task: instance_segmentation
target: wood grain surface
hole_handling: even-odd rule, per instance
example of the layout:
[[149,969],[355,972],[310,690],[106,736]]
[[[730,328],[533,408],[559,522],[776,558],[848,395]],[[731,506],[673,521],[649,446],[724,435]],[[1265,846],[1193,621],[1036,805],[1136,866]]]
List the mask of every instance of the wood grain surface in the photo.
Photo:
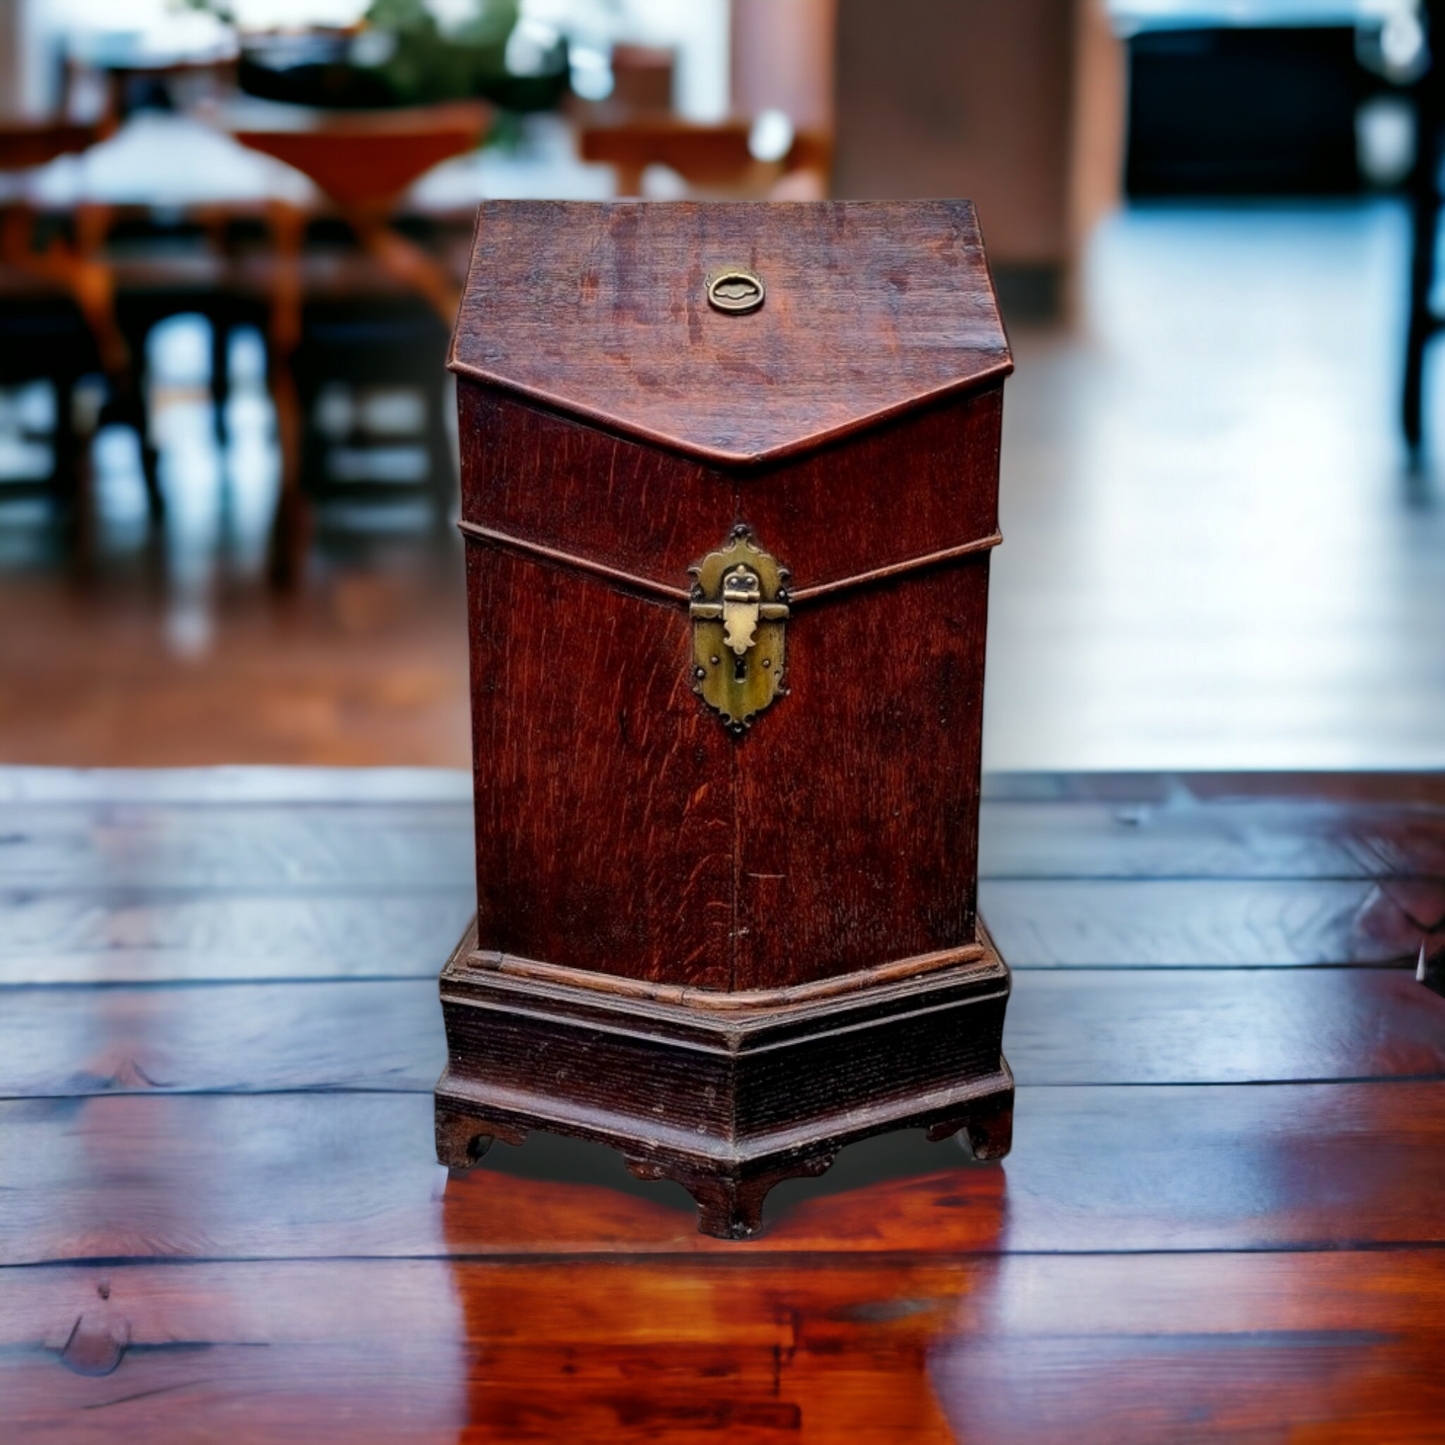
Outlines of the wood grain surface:
[[[977,943],[977,844],[988,566],[996,530],[1002,387],[1012,363],[971,202],[577,205],[540,201],[483,204],[450,358],[459,386],[477,815],[478,949],[556,967],[713,992],[788,989]],[[724,659],[694,640],[688,605],[701,562],[741,534],[775,558],[787,654],[762,656],[728,626],[738,669],[752,669],[773,705],[722,721],[693,691]],[[607,1129],[645,1159],[655,1140],[627,1134],[629,1118],[694,1130],[694,1118],[623,1069],[608,1070],[587,1107],[609,1110]],[[474,1010],[470,1033],[449,994],[446,1027],[456,1078],[471,1080],[475,1107],[528,1086],[471,1055],[488,1041]],[[722,271],[754,271],[757,306],[731,314],[710,287]],[[934,1078],[920,1056],[915,1094],[941,1099],[964,1083],[959,1058]],[[879,1080],[859,1069],[856,1090],[838,1078],[837,1115],[866,1113]],[[978,1077],[1002,1078],[995,1026]]]
[[1410,878],[1382,880],[1189,879],[989,880],[980,886],[980,905],[1010,964],[1016,966],[1195,966],[1413,963],[1423,942],[1432,950],[1445,940],[1445,878]]
[[[429,1099],[418,1094],[106,1096],[0,1102],[0,1157],[6,1158],[6,1209],[0,1216],[0,1264],[155,1258],[460,1257],[704,1253],[735,1259],[740,1246],[698,1234],[691,1202],[675,1184],[637,1181],[612,1150],[537,1134],[520,1149],[497,1145],[476,1173],[449,1181],[434,1160]],[[1445,1242],[1445,1092],[1433,1081],[1339,1085],[1023,1088],[1018,1092],[1016,1146],[1000,1168],[974,1166],[954,1143],[932,1144],[919,1132],[884,1136],[846,1150],[827,1175],[778,1185],[767,1204],[768,1232],[745,1246],[751,1254],[907,1253],[925,1239],[932,1255],[1097,1250],[1334,1249]]]
[[1445,1254],[1395,1250],[1384,1280],[1379,1253],[1150,1255],[837,1261],[810,1271],[794,1260],[739,1265],[711,1258],[603,1262],[330,1261],[67,1267],[10,1271],[0,1310],[0,1369],[9,1428],[23,1440],[234,1438],[347,1441],[545,1439],[972,1441],[1439,1440],[1445,1392],[1436,1362],[1444,1340]]
[[[30,983],[109,983],[343,977],[432,978],[474,910],[468,883],[407,885],[379,881],[368,885],[363,872],[356,892],[340,878],[327,885],[226,890],[218,884],[0,889],[0,986]],[[1180,967],[1407,966],[1424,942],[1432,949],[1445,939],[1440,912],[1445,886],[1438,880],[1182,880],[1098,882],[985,880],[980,887],[982,910],[1010,965],[1018,970],[1063,967]],[[457,849],[468,848],[469,825],[456,833]]]
[[390,893],[381,888],[365,893],[262,890],[250,895],[209,889],[199,894],[183,889],[159,892],[151,889],[28,891],[0,895],[0,986],[69,983],[105,984],[364,977],[432,978],[476,908],[469,884],[444,889]]
[[[610,204],[503,201],[481,205],[476,243],[453,343],[452,366],[464,377],[509,388],[605,425],[724,464],[753,461],[816,445],[924,398],[998,380],[1013,367],[970,201],[801,203],[789,205],[618,202]],[[741,264],[761,274],[767,295],[760,309],[740,316],[711,310],[704,291],[710,271]]]
[[[1302,971],[1231,970],[1185,971],[1106,970],[1038,971],[1016,976],[1003,1047],[1019,1083],[1049,1085],[1252,1082],[1445,1077],[1445,1000],[1416,985],[1410,971],[1338,969]],[[342,979],[327,982],[215,983],[197,987],[16,988],[6,994],[0,1020],[0,1098],[67,1097],[120,1092],[258,1092],[278,1090],[432,1090],[446,1057],[434,980]]]
[[777,1187],[760,1238],[739,1244],[703,1238],[680,1187],[632,1179],[611,1150],[541,1136],[493,1149],[476,1172],[453,1180],[433,1162],[430,1090],[444,1057],[434,974],[463,924],[472,872],[469,807],[436,799],[346,804],[297,777],[295,807],[275,794],[176,797],[174,780],[130,777],[112,800],[58,787],[24,800],[1,772],[0,881],[0,1435],[8,1441],[783,1440],[1028,1442],[1445,1441],[1445,1213],[1445,1001],[1415,983],[1407,960],[1445,915],[1445,791],[1434,776],[993,778],[984,786],[982,903],[1017,972],[1004,1045],[1019,1080],[1013,1153],[1000,1165],[974,1165],[954,1143],[893,1134],[846,1149],[829,1173]]
[[1018,801],[995,795],[984,800],[981,875],[992,878],[1075,878],[1376,879],[1442,874],[1445,870],[1441,825],[1445,807],[1425,802],[1348,804],[1322,799],[1236,797],[1207,804],[1181,792],[1158,801]]
[[[787,694],[754,722],[752,736],[734,739],[692,692],[691,626],[685,605],[690,568],[744,523],[790,572],[798,594],[994,536],[1002,397],[998,386],[935,403],[838,445],[752,471],[723,471],[555,415],[480,386],[461,387],[463,517],[470,530],[467,562],[474,743],[479,778],[476,826],[480,946],[545,963],[693,987],[751,989],[795,985],[973,942],[988,551],[796,606],[788,625]],[[864,659],[868,686],[843,685]]]
[[[87,803],[93,772],[78,776],[44,802],[25,796],[28,786],[0,799],[4,819],[0,848],[7,888],[128,887],[259,889],[469,884],[472,807],[459,801],[316,801],[368,772],[311,773],[307,801],[275,802],[271,770],[255,770],[263,801],[239,802],[227,783],[205,799],[175,797],[177,783],[157,784],[152,799]],[[1418,797],[1344,801],[1289,792],[1288,776],[1264,774],[1241,780],[1237,790],[1218,801],[1199,798],[1199,778],[1157,778],[1161,794],[1146,798],[1132,778],[1119,778],[1117,800],[1021,798],[1010,774],[987,778],[981,820],[980,877],[992,879],[1169,878],[1370,880],[1445,876],[1445,784],[1432,796],[1433,775],[1421,776]],[[1398,775],[1380,775],[1379,789],[1385,793]],[[205,805],[204,829],[195,828],[197,804]],[[461,773],[452,792],[471,792]]]

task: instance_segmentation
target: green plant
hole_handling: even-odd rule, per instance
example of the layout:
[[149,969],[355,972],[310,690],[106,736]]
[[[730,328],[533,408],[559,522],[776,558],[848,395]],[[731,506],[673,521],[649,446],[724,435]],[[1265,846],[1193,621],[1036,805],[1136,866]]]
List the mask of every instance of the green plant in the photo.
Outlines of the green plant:
[[402,102],[453,99],[486,93],[507,75],[505,57],[507,41],[518,17],[518,0],[474,0],[472,15],[465,21],[444,31],[423,0],[374,0],[364,16],[368,27],[388,34],[394,41],[388,56],[373,68]]

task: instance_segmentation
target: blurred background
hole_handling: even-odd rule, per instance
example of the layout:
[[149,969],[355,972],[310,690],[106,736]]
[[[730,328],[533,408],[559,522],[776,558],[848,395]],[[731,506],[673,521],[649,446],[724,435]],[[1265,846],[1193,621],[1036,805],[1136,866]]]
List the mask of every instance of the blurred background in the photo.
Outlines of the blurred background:
[[271,762],[468,766],[469,751],[453,400],[443,361],[477,201],[494,197],[971,197],[977,202],[1018,363],[1006,394],[1001,550],[995,554],[985,761],[990,768],[1305,768],[1445,766],[1445,369],[1432,364],[1445,18],[1417,0],[211,0],[0,0],[0,762],[96,766]]

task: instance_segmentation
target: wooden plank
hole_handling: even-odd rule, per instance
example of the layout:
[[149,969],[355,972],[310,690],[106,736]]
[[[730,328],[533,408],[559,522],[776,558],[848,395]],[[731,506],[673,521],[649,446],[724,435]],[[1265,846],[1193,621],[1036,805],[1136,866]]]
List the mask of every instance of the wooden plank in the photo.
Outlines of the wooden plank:
[[[1003,1045],[1021,1083],[1051,1084],[1264,1082],[1445,1076],[1445,1001],[1400,971],[1342,970],[1042,970],[1017,976]],[[101,1093],[335,1089],[430,1090],[445,1062],[436,983],[418,980],[147,988],[13,989],[0,1013],[0,1097],[79,1096]]]
[[781,1260],[741,1269],[723,1259],[511,1263],[404,1261],[73,1267],[9,1270],[0,1300],[0,1383],[11,1438],[70,1442],[233,1438],[242,1421],[247,1441],[526,1439],[779,1440],[1064,1442],[1440,1440],[1445,1386],[1437,1361],[1445,1339],[1445,1257],[1438,1249],[1273,1255],[1237,1254],[828,1261],[819,1268]]
[[1415,771],[1267,771],[1233,772],[1220,770],[1205,772],[996,772],[984,774],[984,795],[987,800],[1022,802],[1064,802],[1157,803],[1174,798],[1190,798],[1203,803],[1266,799],[1294,799],[1368,804],[1393,803],[1445,806],[1445,770]]
[[[416,891],[393,891],[375,884],[363,895],[224,892],[198,897],[36,891],[0,896],[0,986],[33,983],[141,983],[346,977],[433,977],[474,907],[469,883]],[[1423,940],[1432,948],[1445,942],[1445,881],[1200,881],[987,881],[980,887],[984,913],[1006,959],[1016,968],[1359,964],[1401,965],[1413,961]]]
[[258,1091],[300,1089],[431,1090],[446,1060],[436,982],[411,982],[352,982],[152,988],[127,986],[101,989],[17,989],[8,994],[0,1018],[0,1096],[64,1096],[122,1092]]
[[980,906],[1004,958],[1013,967],[1295,966],[1337,964],[1401,964],[1414,961],[1423,941],[1432,949],[1445,941],[1445,880],[1344,881],[1224,880],[1207,879],[1158,881],[1098,879],[1070,881],[987,881],[980,884]]
[[401,1264],[261,1265],[64,1270],[50,1283],[26,1271],[7,1272],[0,1298],[0,1389],[8,1438],[29,1442],[245,1440],[249,1442],[453,1440],[467,1413],[467,1376],[472,1357],[467,1321],[449,1267],[437,1261]]
[[1191,795],[1172,794],[1155,801],[986,801],[981,808],[980,873],[986,878],[1382,878],[1445,875],[1445,807],[1431,804],[1345,802],[1292,798],[1200,800]]
[[1297,971],[1040,971],[1016,976],[1003,1045],[1021,1083],[1059,1085],[1094,1083],[1232,1083],[1445,1076],[1445,1000],[1415,982],[1410,972],[1341,969]]
[[741,1244],[699,1235],[693,1206],[676,1185],[638,1182],[610,1149],[534,1134],[520,1150],[497,1145],[476,1172],[448,1181],[434,1160],[430,1098],[424,1095],[130,1096],[0,1103],[0,1264],[163,1258],[442,1257],[702,1253],[735,1260],[747,1254],[1030,1252],[1343,1248],[1445,1241],[1445,1084],[1431,1083],[1247,1087],[1024,1088],[1019,1091],[1014,1150],[1002,1167],[971,1165],[956,1144],[929,1144],[920,1133],[888,1135],[844,1151],[828,1175],[784,1184],[769,1197],[766,1234]]
[[111,806],[118,803],[151,805],[280,804],[291,807],[317,803],[350,806],[389,804],[471,803],[473,780],[469,769],[429,767],[384,767],[265,765],[82,768],[17,765],[0,766],[0,804],[77,803]]
[[1445,1377],[1437,1366],[1445,1339],[1439,1316],[1445,1261],[1440,1254],[1386,1253],[1249,1256],[1239,1254],[1001,1259],[966,1297],[930,1356],[930,1380],[957,1438],[989,1445],[1154,1445],[1160,1441],[1438,1442],[1445,1437]]
[[[0,877],[8,889],[176,889],[423,888],[471,884],[473,841],[470,803],[341,803],[29,802],[7,803],[0,838]],[[993,800],[981,808],[981,872],[990,878],[1357,878],[1445,876],[1445,805],[1347,802],[1286,798],[1201,800],[1186,792],[1147,802]]]
[[[74,888],[112,886],[279,888],[376,881],[396,886],[468,879],[471,815],[466,775],[412,770],[285,769],[263,768],[97,771],[0,768],[5,825],[0,832],[0,876],[12,886]],[[983,873],[993,877],[1371,877],[1445,874],[1445,775],[1303,775],[1242,775],[1039,775],[991,775],[982,812]]]
[[[470,804],[473,782],[470,770],[432,767],[263,765],[75,768],[0,764],[0,805],[48,803],[229,805],[300,805]],[[1445,807],[1445,771],[1232,772],[993,772],[982,775],[985,802],[1087,802],[1160,804],[1180,797],[1202,803],[1292,799],[1347,803]]]
[[32,984],[145,983],[345,977],[435,977],[475,909],[474,890],[469,886],[398,894],[379,887],[367,896],[217,894],[213,896],[162,900],[92,894],[27,893],[0,897],[0,987]]
[[6,805],[0,836],[0,877],[6,890],[201,890],[282,892],[317,888],[362,893],[377,887],[392,891],[474,887],[471,804],[248,805],[161,803],[17,803]]

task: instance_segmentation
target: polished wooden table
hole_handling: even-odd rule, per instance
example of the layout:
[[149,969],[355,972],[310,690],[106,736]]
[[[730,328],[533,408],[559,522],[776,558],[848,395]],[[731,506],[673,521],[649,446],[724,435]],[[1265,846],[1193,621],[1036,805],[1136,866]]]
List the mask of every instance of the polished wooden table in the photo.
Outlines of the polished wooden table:
[[474,1174],[452,1180],[433,1162],[430,1091],[445,1057],[434,976],[471,906],[466,780],[446,774],[260,770],[78,774],[0,769],[0,1435],[6,1442],[608,1440],[1085,1442],[1445,1440],[1445,1002],[1413,980],[1416,951],[1445,943],[1445,776],[1009,776],[991,780],[984,814],[984,908],[1017,980],[1004,1044],[1019,1081],[1014,1153],[1000,1166],[971,1165],[954,1145],[895,1135],[846,1150],[830,1174],[775,1190],[763,1238],[739,1245],[696,1235],[692,1206],[675,1186],[638,1183],[608,1151],[536,1135],[520,1150],[498,1145]]

